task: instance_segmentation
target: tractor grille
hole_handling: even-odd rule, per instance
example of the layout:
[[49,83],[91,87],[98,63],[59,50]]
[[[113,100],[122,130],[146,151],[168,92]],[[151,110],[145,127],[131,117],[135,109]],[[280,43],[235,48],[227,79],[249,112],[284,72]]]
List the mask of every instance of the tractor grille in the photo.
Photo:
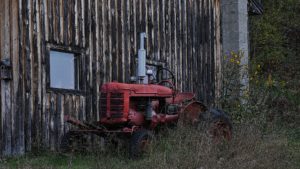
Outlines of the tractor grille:
[[124,103],[124,94],[122,93],[111,93],[110,100],[110,107],[111,117],[114,118],[119,118],[123,117]]
[[107,93],[101,93],[100,98],[100,117],[106,117],[107,107]]
[[[124,94],[122,93],[111,93],[110,96],[106,93],[101,93],[100,98],[100,117],[106,117],[107,115],[107,111],[111,112],[110,113],[110,117],[113,118],[119,118],[123,117],[124,105]],[[108,108],[108,102],[109,103],[110,111]]]

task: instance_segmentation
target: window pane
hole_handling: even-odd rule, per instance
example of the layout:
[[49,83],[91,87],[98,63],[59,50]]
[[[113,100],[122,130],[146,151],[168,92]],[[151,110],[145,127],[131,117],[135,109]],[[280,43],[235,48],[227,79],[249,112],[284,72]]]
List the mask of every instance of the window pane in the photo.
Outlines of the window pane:
[[73,89],[75,89],[75,77],[74,62],[75,57],[74,54],[54,51],[50,51],[50,86],[53,88]]

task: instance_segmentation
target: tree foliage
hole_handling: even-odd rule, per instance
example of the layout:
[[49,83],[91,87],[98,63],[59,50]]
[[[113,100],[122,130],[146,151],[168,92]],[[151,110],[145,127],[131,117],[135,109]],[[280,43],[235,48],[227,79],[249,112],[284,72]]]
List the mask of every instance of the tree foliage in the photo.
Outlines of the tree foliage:
[[257,16],[250,16],[250,45],[251,67],[250,76],[252,93],[262,90],[267,93],[263,96],[268,96],[264,104],[267,112],[266,116],[272,119],[275,117],[279,117],[279,121],[283,122],[284,121],[290,124],[296,124],[296,122],[299,118],[300,104],[300,54],[300,0],[263,0],[264,10],[264,14]]
[[264,14],[260,16],[251,16],[250,19],[251,54],[252,63],[255,63],[254,66],[258,66],[255,64],[261,64],[262,68],[262,72],[266,74],[275,74],[279,77],[282,70],[287,69],[287,67],[293,66],[294,69],[296,65],[289,65],[292,63],[299,63],[298,56],[299,58],[300,38],[300,0],[263,0],[264,8]]
[[[235,122],[242,122],[249,121],[261,124],[264,129],[267,125],[279,124],[287,124],[294,127],[300,127],[297,123],[300,119],[300,54],[300,0],[263,0],[264,10],[264,14],[250,16],[249,30],[250,44],[250,73],[249,77],[250,83],[250,92],[241,92],[241,84],[236,81],[240,76],[240,72],[241,66],[235,60],[243,56],[238,53],[233,53],[228,56],[225,56],[223,73],[224,77],[223,84],[224,84],[223,95],[220,102],[222,106],[226,111],[230,112]],[[247,104],[240,105],[240,100],[244,98],[248,100]]]

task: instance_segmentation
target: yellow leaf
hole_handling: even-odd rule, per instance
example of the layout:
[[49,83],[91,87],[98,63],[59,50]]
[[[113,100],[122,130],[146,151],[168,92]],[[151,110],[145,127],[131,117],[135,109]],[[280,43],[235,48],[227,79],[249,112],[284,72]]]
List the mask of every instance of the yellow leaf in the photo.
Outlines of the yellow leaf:
[[273,82],[271,74],[269,74],[268,77],[267,84],[268,86],[272,86]]

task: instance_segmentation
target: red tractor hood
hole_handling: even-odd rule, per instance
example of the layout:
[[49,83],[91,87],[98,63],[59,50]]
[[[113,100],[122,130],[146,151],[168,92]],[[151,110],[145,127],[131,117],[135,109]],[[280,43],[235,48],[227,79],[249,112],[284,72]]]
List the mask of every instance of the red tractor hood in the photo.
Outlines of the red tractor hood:
[[108,82],[110,83],[103,84],[101,87],[101,92],[106,93],[110,92],[119,93],[124,93],[125,91],[130,92],[130,96],[150,97],[172,97],[173,95],[173,90],[167,87],[161,86],[162,85],[144,84],[131,84],[112,82]]

